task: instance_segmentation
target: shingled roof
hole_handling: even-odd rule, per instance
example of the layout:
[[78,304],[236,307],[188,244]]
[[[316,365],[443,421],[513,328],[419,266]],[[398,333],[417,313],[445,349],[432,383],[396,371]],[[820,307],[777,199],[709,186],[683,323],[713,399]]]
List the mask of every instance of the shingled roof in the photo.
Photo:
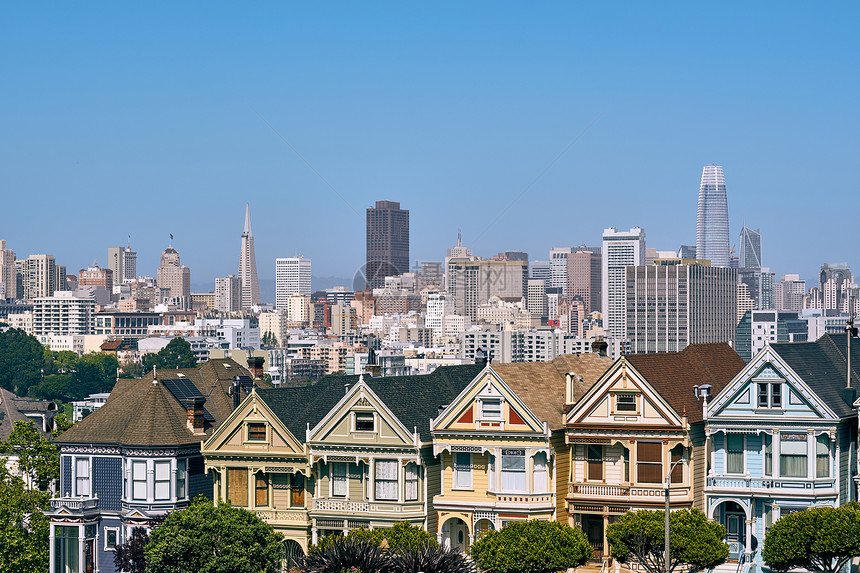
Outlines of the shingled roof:
[[610,358],[593,354],[560,355],[551,362],[500,363],[491,365],[493,369],[539,419],[549,424],[550,431],[564,428],[563,411],[565,403],[565,386],[568,372],[574,377],[572,398],[578,401],[613,363]]
[[[482,365],[471,365],[441,366],[428,375],[398,376],[374,378],[365,375],[364,381],[410,432],[417,428],[422,441],[431,441],[429,421],[438,415],[439,407],[448,405],[482,370]],[[313,428],[330,412],[346,392],[346,385],[353,386],[358,382],[359,376],[327,376],[312,386],[256,390],[257,394],[272,410],[300,442],[304,442],[307,425]]]
[[696,397],[693,386],[711,384],[711,396],[718,394],[747,364],[727,343],[691,344],[680,352],[626,355],[626,359],[645,379],[672,407],[680,415],[686,414],[689,423],[702,422],[703,406],[702,401]]
[[[842,392],[847,382],[847,340],[845,336],[826,334],[814,342],[772,344],[771,347],[786,363],[811,389],[816,395],[840,417],[851,417],[857,412],[843,399]],[[860,389],[860,377],[857,372],[860,365],[860,340],[855,340],[851,348],[852,368],[852,386]]]
[[249,371],[231,359],[212,359],[196,368],[156,371],[158,381],[169,379],[182,378],[189,379],[206,399],[204,406],[215,420],[204,425],[205,433],[195,435],[187,428],[187,409],[162,382],[153,383],[153,372],[140,379],[119,379],[111,392],[107,402],[54,440],[59,443],[108,444],[126,446],[170,446],[197,443],[209,436],[232,411],[232,398],[227,394],[236,375],[249,376]]
[[[51,425],[51,420],[56,412],[56,404],[49,401],[34,400],[29,398],[20,397],[5,389],[0,388],[0,441],[7,440],[14,427],[14,423],[18,421],[28,421],[27,413],[36,413],[47,418],[47,423]],[[43,436],[47,436],[43,423],[39,422],[34,425]]]

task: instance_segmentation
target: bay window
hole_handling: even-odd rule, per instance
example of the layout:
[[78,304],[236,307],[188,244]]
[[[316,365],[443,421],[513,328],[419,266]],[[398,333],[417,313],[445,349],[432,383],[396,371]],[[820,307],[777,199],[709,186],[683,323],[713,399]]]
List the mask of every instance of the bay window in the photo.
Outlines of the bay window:
[[501,487],[502,491],[507,491],[524,492],[527,490],[526,483],[526,459],[524,450],[502,450],[501,471]]
[[773,436],[766,434],[764,436],[764,476],[770,476],[773,474]]
[[829,477],[830,473],[830,440],[827,434],[817,436],[816,441],[816,477],[823,478]]
[[146,461],[138,460],[136,461],[132,461],[131,469],[132,477],[132,500],[147,500],[147,466]]
[[454,460],[454,472],[453,489],[472,489],[472,453],[457,452],[453,454]]
[[533,493],[548,493],[548,487],[547,454],[544,452],[538,452],[533,459],[534,468],[533,473]]
[[348,491],[347,470],[347,465],[343,462],[334,462],[331,466],[332,496],[346,497]]
[[803,433],[784,433],[780,435],[780,476],[787,477],[807,477],[807,434]]
[[418,465],[413,462],[406,465],[405,474],[405,501],[417,501],[419,498],[419,490]]
[[177,461],[176,484],[176,495],[177,499],[183,499],[187,497],[186,487],[187,473],[187,459],[181,459]]
[[375,464],[375,500],[396,501],[398,497],[398,462],[395,460],[378,460]]
[[726,434],[726,473],[735,474],[742,474],[744,471],[744,439],[743,435],[737,434]]
[[90,480],[90,458],[75,458],[75,495],[79,497],[87,497],[91,495]]
[[644,483],[658,484],[662,482],[662,444],[651,442],[637,442],[636,462],[637,478],[637,482]]
[[154,464],[155,476],[154,499],[157,500],[166,500],[170,499],[170,479],[171,461],[156,461]]

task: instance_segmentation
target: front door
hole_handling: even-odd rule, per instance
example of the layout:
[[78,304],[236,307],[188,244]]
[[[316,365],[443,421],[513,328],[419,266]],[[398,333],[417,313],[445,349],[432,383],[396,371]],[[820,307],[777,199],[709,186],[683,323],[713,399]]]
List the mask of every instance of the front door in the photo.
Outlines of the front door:
[[300,507],[304,506],[304,476],[298,473],[292,474],[291,491],[291,507]]
[[593,547],[594,557],[599,558],[603,557],[604,533],[604,521],[602,516],[592,515],[583,515],[583,528],[589,543]]
[[726,540],[729,546],[730,554],[730,559],[738,559],[742,551],[742,545],[745,539],[745,515],[731,512],[726,512],[726,522],[725,524],[727,533]]
[[450,531],[451,549],[463,554],[467,554],[468,548],[468,529],[465,523],[458,520],[450,522]]

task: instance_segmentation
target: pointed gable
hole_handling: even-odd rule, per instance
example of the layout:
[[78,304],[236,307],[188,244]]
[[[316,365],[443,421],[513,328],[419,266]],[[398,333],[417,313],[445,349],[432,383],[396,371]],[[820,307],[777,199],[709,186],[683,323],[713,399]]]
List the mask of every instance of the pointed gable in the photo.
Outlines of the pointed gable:
[[[203,450],[207,455],[237,453],[244,455],[283,455],[288,454],[304,455],[302,441],[292,434],[257,393],[252,392],[208,440],[204,443]],[[249,430],[254,424],[263,430],[262,439],[252,439]]]

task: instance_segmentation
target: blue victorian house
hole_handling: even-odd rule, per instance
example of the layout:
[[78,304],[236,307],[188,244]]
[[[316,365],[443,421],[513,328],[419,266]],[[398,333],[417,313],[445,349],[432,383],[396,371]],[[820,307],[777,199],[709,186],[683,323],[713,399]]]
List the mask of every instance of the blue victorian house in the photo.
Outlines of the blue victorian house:
[[[139,380],[119,379],[104,405],[61,435],[56,441],[60,449],[61,474],[59,494],[46,512],[50,520],[50,573],[111,573],[115,571],[113,550],[128,539],[134,526],[148,527],[153,519],[187,506],[196,494],[212,495],[212,479],[205,471],[200,446],[232,412],[234,397],[228,395],[234,387],[249,390],[252,380],[247,370],[231,359],[209,360],[198,368],[162,371]],[[233,391],[236,402],[241,396],[239,391]]]
[[741,560],[749,566],[762,566],[761,552],[766,531],[779,517],[811,507],[840,505],[856,499],[852,461],[856,454],[857,436],[856,386],[859,380],[855,368],[860,365],[860,349],[852,349],[852,384],[848,382],[847,337],[826,335],[815,342],[773,344],[762,349],[732,381],[705,406],[705,428],[709,461],[705,491],[705,504],[707,516],[725,525],[732,558]]

